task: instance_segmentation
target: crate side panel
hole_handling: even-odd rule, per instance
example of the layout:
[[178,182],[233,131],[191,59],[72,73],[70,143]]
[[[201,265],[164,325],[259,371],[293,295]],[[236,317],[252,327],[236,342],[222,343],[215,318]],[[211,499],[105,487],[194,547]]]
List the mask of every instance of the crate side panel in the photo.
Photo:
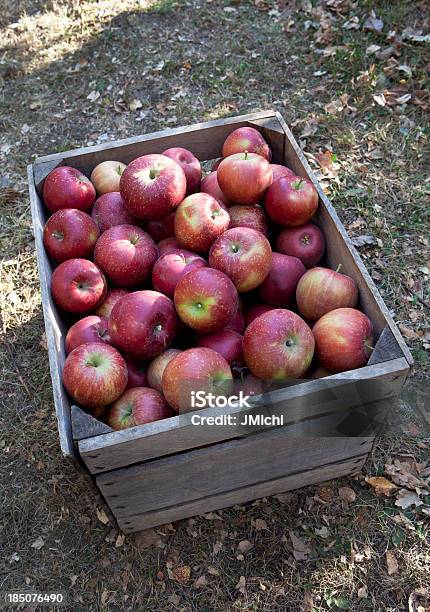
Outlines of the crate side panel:
[[72,438],[70,410],[70,402],[62,384],[61,375],[65,359],[64,340],[66,329],[51,296],[50,287],[52,271],[50,262],[43,245],[43,228],[46,219],[42,203],[36,191],[34,181],[33,168],[29,165],[28,174],[29,190],[37,259],[40,279],[42,302],[53,392],[61,448],[64,455],[69,459],[77,461],[76,453]]
[[161,509],[153,512],[141,513],[136,507],[136,513],[129,516],[118,517],[117,522],[121,529],[126,533],[130,533],[165,524],[174,521],[225,508],[238,504],[242,504],[253,500],[277,494],[352,474],[359,473],[367,457],[367,453],[358,456],[330,464],[317,467],[282,477],[278,479],[273,479],[247,487],[243,487],[214,496],[210,496],[184,504]]
[[[222,425],[206,427],[201,427],[191,424],[193,412],[162,421],[131,429],[86,439],[79,442],[80,455],[91,473],[99,473],[158,457],[243,435],[243,428],[228,428]],[[269,398],[275,414],[277,405],[285,412],[286,407],[285,423],[315,418],[323,414],[351,408],[396,395],[400,392],[408,370],[408,364],[403,358],[388,363],[318,380],[271,392]],[[252,414],[261,413],[264,406],[260,405],[252,409],[234,408],[206,408],[204,415],[216,417],[225,414],[240,417],[247,413]],[[256,425],[253,432],[266,428]],[[357,381],[353,376],[361,376]]]
[[359,437],[330,436],[338,421],[332,417],[321,417],[318,423],[308,422],[259,433],[248,437],[223,443],[96,476],[97,484],[116,517],[130,515],[138,506],[142,511],[150,511],[172,505],[185,503],[193,500],[280,477],[292,472],[308,469],[330,462],[369,452],[375,436]]

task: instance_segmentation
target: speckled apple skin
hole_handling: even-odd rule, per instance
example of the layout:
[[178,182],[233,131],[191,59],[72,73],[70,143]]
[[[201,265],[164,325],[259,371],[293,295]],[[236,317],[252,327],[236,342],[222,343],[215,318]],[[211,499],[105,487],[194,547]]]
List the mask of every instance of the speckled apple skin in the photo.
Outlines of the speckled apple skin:
[[185,249],[178,249],[165,254],[158,259],[155,264],[152,271],[152,280],[153,288],[173,299],[175,288],[180,279],[186,274],[199,268],[207,266],[207,262],[203,258],[196,254]]
[[297,305],[302,316],[306,319],[316,321],[325,314],[333,310],[341,308],[354,308],[358,300],[358,289],[354,280],[348,276],[327,268],[317,267],[309,270],[304,274],[297,285],[296,294]]
[[106,318],[94,315],[90,315],[78,321],[71,326],[66,335],[65,342],[65,349],[67,354],[69,353],[80,345],[89,342],[111,343],[108,331],[108,322]]
[[109,426],[116,430],[121,430],[149,423],[170,417],[172,413],[164,398],[161,393],[148,387],[141,386],[126,390],[125,392],[110,408],[106,419]]
[[100,235],[100,231],[90,216],[85,212],[75,209],[63,209],[54,213],[48,220],[44,228],[43,237],[44,246],[49,255],[57,262],[61,262],[74,258],[86,258],[92,255],[96,242]]
[[182,147],[175,147],[165,150],[162,154],[172,159],[181,166],[185,174],[187,183],[186,195],[189,195],[197,191],[201,181],[202,173],[201,164],[191,151]]
[[157,243],[159,254],[160,257],[166,253],[180,248],[180,247],[175,237],[171,237],[169,238],[164,239]]
[[91,216],[99,228],[101,233],[112,227],[125,224],[137,226],[141,225],[141,221],[129,213],[124,204],[123,198],[119,192],[110,192],[102,195],[97,199],[92,210]]
[[213,244],[209,253],[209,265],[225,273],[233,282],[239,292],[247,292],[259,286],[270,272],[272,261],[272,252],[270,244],[266,237],[261,232],[248,228],[238,227],[227,230]]
[[113,284],[123,287],[133,287],[143,284],[150,275],[153,267],[158,257],[158,249],[151,237],[143,229],[130,225],[119,225],[108,229],[101,235],[95,246],[94,257],[96,263]]
[[318,362],[324,367],[334,372],[339,372],[351,370],[364,366],[367,362],[372,352],[374,338],[372,324],[366,315],[360,311],[353,308],[338,308],[327,313],[321,317],[313,327],[316,348],[315,352]]
[[107,293],[105,298],[103,301],[94,312],[94,314],[103,317],[109,318],[112,310],[117,301],[129,293],[129,290],[124,289],[120,288],[107,289]]
[[[102,272],[94,263],[88,260],[80,258],[74,258],[61,263],[53,272],[51,280],[51,292],[54,300],[59,307],[68,312],[79,314],[90,312],[99,306],[106,296],[107,288],[106,280]],[[79,284],[84,284],[86,288],[80,289]]]
[[272,310],[276,309],[276,306],[271,305],[267,304],[254,304],[244,311],[244,315],[245,327],[248,327],[252,321],[261,315]]
[[175,215],[175,237],[181,247],[200,253],[207,253],[210,247],[217,237],[226,231],[229,227],[230,219],[228,212],[219,204],[215,198],[208,194],[204,193],[197,193],[191,195],[184,199],[179,206]]
[[245,327],[244,316],[240,309],[238,308],[237,312],[234,318],[225,326],[224,330],[230,329],[242,335],[244,331]]
[[210,195],[216,199],[221,205],[227,208],[233,205],[233,204],[222,191],[219,185],[217,177],[217,172],[218,171],[214,170],[205,177],[202,181],[200,187],[200,192],[206,193]]
[[[187,186],[185,173],[177,163],[164,155],[150,154],[138,158],[131,162],[121,176],[120,185],[120,192],[130,213],[139,218],[147,220],[153,220],[165,217],[172,213],[185,196]],[[160,172],[155,178],[151,179],[149,175],[152,168]]]
[[[315,213],[318,207],[318,194],[314,186],[309,180],[298,177],[292,178],[285,176],[274,182],[269,188],[265,196],[264,204],[267,214],[274,222],[286,227],[294,227],[303,225],[309,221]],[[304,182],[300,189],[296,189],[292,186],[300,181]]]
[[128,373],[128,377],[127,390],[135,387],[143,387],[147,386],[147,377],[144,363],[127,356],[124,357],[127,367]]
[[[96,408],[110,404],[116,400],[125,390],[127,383],[127,368],[123,357],[116,349],[109,345],[97,342],[82,344],[72,351],[66,359],[62,374],[64,387],[77,403],[85,407]],[[103,363],[95,367],[88,362],[95,353],[102,358]]]
[[272,254],[272,265],[269,273],[259,288],[259,295],[263,302],[274,305],[281,306],[291,305],[294,301],[296,288],[300,279],[306,271],[304,265],[298,258],[274,252]]
[[269,162],[272,156],[270,148],[264,138],[259,131],[254,128],[245,126],[237,129],[230,133],[223,144],[222,155],[224,158],[236,153],[244,152],[245,150],[249,152],[255,153],[266,158]]
[[148,367],[147,374],[148,385],[152,388],[156,389],[157,391],[162,392],[162,379],[164,371],[170,361],[175,357],[182,352],[181,350],[172,348],[173,349],[168,349],[153,359],[150,363]]
[[251,205],[258,203],[272,183],[272,171],[269,162],[261,156],[254,153],[236,153],[224,159],[220,164],[217,170],[217,177],[219,185],[223,193],[232,201],[238,204]]
[[267,218],[262,207],[258,205],[236,205],[229,208],[230,222],[230,228],[241,227],[247,227],[260,232],[267,237],[268,233],[268,227]]
[[325,237],[321,230],[313,223],[307,223],[302,226],[288,228],[284,228],[279,234],[276,240],[276,250],[280,253],[297,257],[300,259],[306,268],[310,268],[318,263],[321,259],[325,250]]
[[272,174],[272,183],[273,183],[277,180],[282,177],[288,177],[292,179],[296,178],[296,174],[289,168],[280,164],[271,164]]
[[[279,381],[300,378],[310,366],[313,357],[315,344],[312,332],[308,325],[296,314],[286,309],[275,309],[259,316],[246,328],[243,339],[243,353],[246,364],[254,375],[261,379]],[[286,342],[292,342],[292,346],[287,346]]]
[[172,359],[166,367],[163,374],[162,381],[163,394],[171,407],[177,412],[187,412],[192,409],[190,399],[192,390],[197,391],[202,390],[213,393],[220,392],[220,388],[213,385],[215,381],[226,381],[227,385],[223,392],[228,391],[228,384],[232,377],[231,369],[227,361],[218,353],[210,349],[201,347],[188,349]]
[[68,166],[60,166],[49,173],[44,182],[43,189],[43,198],[46,208],[53,213],[61,209],[71,208],[89,212],[94,204],[96,197],[96,192],[94,186],[90,181],[83,173],[76,169]]
[[[235,316],[238,308],[238,296],[236,288],[228,276],[221,272],[210,268],[200,268],[182,277],[175,288],[174,301],[177,313],[183,322],[191,328],[204,333],[219,331],[225,327]],[[203,305],[200,309],[196,307],[199,303]]]
[[224,357],[229,364],[243,364],[242,343],[242,335],[232,330],[225,329],[212,334],[205,334],[200,336],[197,340],[196,346],[209,348],[217,352]]
[[151,359],[164,351],[172,342],[177,330],[177,320],[174,306],[171,300],[164,295],[155,291],[145,290],[133,292],[124,297],[115,304],[109,319],[109,331],[113,345],[123,352],[137,359]]

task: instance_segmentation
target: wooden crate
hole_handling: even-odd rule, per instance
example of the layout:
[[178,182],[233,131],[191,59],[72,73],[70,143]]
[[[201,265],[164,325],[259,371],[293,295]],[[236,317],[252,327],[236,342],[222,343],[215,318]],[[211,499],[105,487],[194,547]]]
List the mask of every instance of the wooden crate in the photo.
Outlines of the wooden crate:
[[[131,532],[306,485],[353,473],[360,470],[374,442],[376,429],[403,385],[412,365],[412,357],[379,294],[332,206],[313,176],[304,156],[279,113],[269,111],[178,128],[42,157],[27,168],[54,398],[62,453],[88,473],[122,529]],[[252,126],[260,130],[271,146],[274,162],[287,164],[299,175],[310,179],[318,190],[320,205],[315,220],[327,237],[326,265],[335,268],[342,263],[342,271],[354,278],[359,288],[360,306],[373,322],[377,339],[375,349],[365,367],[323,379],[308,381],[271,392],[269,411],[282,410],[287,417],[282,427],[254,426],[245,430],[223,426],[197,427],[191,424],[192,413],[118,432],[93,419],[71,403],[61,383],[61,373],[65,358],[64,339],[66,328],[50,295],[52,264],[44,250],[42,236],[46,215],[40,196],[44,179],[51,170],[60,165],[71,165],[89,175],[95,165],[105,160],[113,159],[127,163],[141,155],[161,152],[169,147],[180,146],[188,148],[202,161],[218,157],[225,138],[232,130],[242,126]],[[238,414],[238,409],[206,408],[205,415]]]

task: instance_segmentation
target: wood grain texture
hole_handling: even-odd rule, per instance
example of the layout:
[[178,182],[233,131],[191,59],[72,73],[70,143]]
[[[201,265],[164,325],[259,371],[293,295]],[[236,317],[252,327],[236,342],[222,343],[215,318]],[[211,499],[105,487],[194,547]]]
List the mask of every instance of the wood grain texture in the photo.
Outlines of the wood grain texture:
[[85,438],[94,437],[103,434],[109,433],[113,431],[111,427],[93,417],[89,414],[85,412],[79,407],[75,405],[71,405],[71,421],[73,440],[78,441]]
[[403,356],[403,352],[392,332],[389,326],[387,324],[383,330],[368,361],[368,366],[392,360]]
[[174,505],[178,505],[213,495],[283,477],[289,474],[314,468],[323,465],[368,453],[372,447],[373,437],[327,437],[325,429],[329,430],[334,424],[330,417],[321,417],[318,426],[306,425],[308,433],[301,424],[252,435],[244,439],[235,440],[188,452],[96,476],[96,482],[116,518],[129,516],[139,512],[148,512]]
[[61,375],[65,359],[64,340],[66,329],[51,295],[50,288],[52,271],[51,264],[43,246],[43,229],[46,218],[41,200],[36,192],[32,165],[28,169],[28,178],[31,209],[41,290],[43,310],[53,392],[61,449],[65,457],[73,461],[78,461],[72,437],[70,411],[70,401],[63,387]]
[[358,473],[366,461],[367,454],[362,454],[355,457],[287,475],[280,478],[270,479],[263,482],[214,495],[210,495],[184,504],[164,508],[151,512],[137,512],[130,516],[118,517],[117,522],[120,528],[126,533],[131,533],[178,520],[239,504],[243,504],[249,501],[285,492],[291,490],[352,474]]
[[318,183],[305,157],[280,113],[275,113],[286,134],[285,145],[285,163],[291,167],[298,175],[309,178],[317,189],[321,204],[314,220],[323,230],[325,234],[327,247],[327,262],[330,267],[336,269],[341,262],[343,272],[353,277],[359,287],[360,295],[360,305],[372,321],[379,337],[387,323],[400,347],[405,358],[409,364],[413,366],[413,358],[408,348],[390,314],[365,266],[329,200]]
[[[203,415],[216,417],[224,414],[239,418],[246,414],[255,414],[263,412],[262,407],[267,403],[266,413],[285,414],[285,424],[311,419],[324,414],[351,409],[355,407],[370,404],[398,394],[409,370],[406,360],[402,358],[388,363],[364,368],[270,392],[268,397],[263,396],[255,408],[248,409],[236,407],[226,408],[206,408]],[[247,428],[221,425],[201,426],[191,424],[194,413],[188,413],[158,422],[79,441],[79,453],[91,473],[100,473],[150,459],[245,435],[251,431],[268,430],[261,425]]]

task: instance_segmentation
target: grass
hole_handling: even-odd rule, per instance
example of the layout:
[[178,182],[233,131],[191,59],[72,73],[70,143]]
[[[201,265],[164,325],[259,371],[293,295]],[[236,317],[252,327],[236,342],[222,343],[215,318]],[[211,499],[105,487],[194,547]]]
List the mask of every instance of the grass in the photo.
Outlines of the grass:
[[[430,60],[428,46],[406,40],[397,43],[394,66],[366,51],[372,45],[388,48],[387,34],[394,29],[398,35],[407,27],[430,31],[425,2],[357,2],[307,2],[256,0],[223,2],[127,0],[119,3],[112,0],[73,2],[24,0],[4,6],[0,18],[0,155],[2,163],[0,209],[2,347],[0,404],[2,588],[64,589],[71,610],[184,609],[189,610],[397,610],[429,603],[422,594],[430,572],[428,520],[421,507],[404,513],[409,522],[401,521],[393,498],[377,498],[361,475],[219,512],[215,518],[198,517],[156,530],[158,543],[146,549],[141,537],[119,539],[116,531],[96,518],[100,502],[87,483],[60,455],[53,407],[24,168],[33,157],[109,138],[118,138],[192,122],[268,108],[278,109],[292,126],[314,168],[321,172],[316,155],[328,149],[336,154],[336,172],[324,180],[336,208],[351,235],[371,234],[378,242],[359,251],[397,322],[410,331],[408,341],[416,359],[415,378],[425,386],[429,371],[424,335],[429,330],[428,145],[428,97],[421,93],[428,89],[426,69]],[[429,449],[423,422],[410,405],[396,409],[392,418],[401,435],[382,438],[365,466],[365,474],[381,475],[389,458],[408,453],[423,462]],[[403,105],[381,106],[372,97],[401,84],[416,97]],[[293,558],[290,532],[308,542],[311,552],[303,562]],[[373,8],[384,23],[383,33],[363,32],[362,24]],[[349,107],[332,115],[325,110],[326,105],[347,93]],[[395,550],[400,572],[388,576],[385,557],[387,549]],[[168,573],[180,566],[190,566],[191,579],[184,585]],[[341,502],[337,488],[346,485],[355,490],[355,503]],[[243,539],[254,545],[241,559],[236,549]],[[344,29],[344,24],[352,17],[359,17],[360,29]],[[300,137],[311,118],[318,129],[310,136]],[[412,424],[424,434],[413,438],[403,431]],[[317,42],[324,22],[327,26],[329,42]],[[408,65],[412,75],[405,78],[396,66]],[[128,105],[137,98],[143,106],[133,112]],[[268,529],[256,530],[256,519],[265,520]],[[94,91],[101,93],[95,102],[87,97]],[[325,524],[329,537],[317,535]],[[41,536],[43,547],[33,546]]]

